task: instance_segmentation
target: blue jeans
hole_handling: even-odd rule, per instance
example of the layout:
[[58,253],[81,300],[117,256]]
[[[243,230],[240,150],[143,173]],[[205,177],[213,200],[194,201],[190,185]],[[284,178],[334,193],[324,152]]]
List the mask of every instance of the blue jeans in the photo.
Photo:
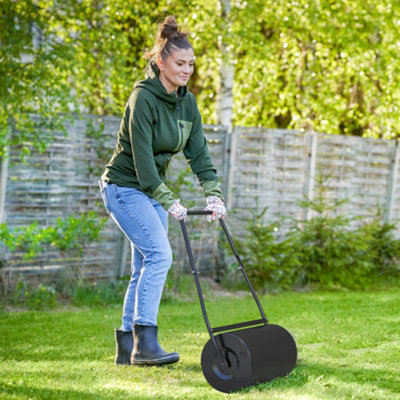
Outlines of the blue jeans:
[[167,274],[172,262],[172,253],[168,237],[168,214],[158,202],[137,189],[129,188],[101,182],[101,192],[106,209],[122,231],[127,237],[131,243],[132,255],[131,278],[124,298],[122,322],[121,330],[132,331],[134,324],[156,326],[160,301]]

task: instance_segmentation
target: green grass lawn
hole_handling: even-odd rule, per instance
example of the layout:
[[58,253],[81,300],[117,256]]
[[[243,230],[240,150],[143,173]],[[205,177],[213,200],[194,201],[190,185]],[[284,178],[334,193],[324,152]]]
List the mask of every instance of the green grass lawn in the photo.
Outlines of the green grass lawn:
[[[208,338],[198,302],[163,304],[160,311],[160,342],[167,351],[178,351],[181,356],[180,362],[169,366],[152,368],[113,365],[114,351],[113,329],[119,326],[120,307],[74,309],[60,308],[54,311],[24,311],[0,314],[0,399],[142,399],[287,399],[291,400],[352,399],[400,399],[400,290],[370,292],[298,293],[261,297],[269,322],[283,326],[291,332],[296,340],[299,352],[298,364],[289,376],[229,395],[216,391],[204,380],[200,363],[201,351]],[[224,298],[207,303],[211,322],[213,326],[258,318],[257,310],[251,298]]]

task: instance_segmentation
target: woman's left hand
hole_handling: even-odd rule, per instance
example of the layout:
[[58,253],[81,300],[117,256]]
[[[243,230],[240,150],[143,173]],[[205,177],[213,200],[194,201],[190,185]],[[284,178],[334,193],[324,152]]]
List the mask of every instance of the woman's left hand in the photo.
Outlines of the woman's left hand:
[[224,203],[222,199],[216,196],[209,196],[206,198],[207,206],[204,210],[207,211],[212,211],[212,215],[207,215],[206,217],[208,222],[214,221],[218,219],[223,218],[227,216],[227,211]]
[[176,199],[173,204],[168,210],[168,213],[172,215],[175,218],[179,220],[183,220],[186,218],[187,214],[187,209],[183,206],[180,204],[180,200],[178,199]]

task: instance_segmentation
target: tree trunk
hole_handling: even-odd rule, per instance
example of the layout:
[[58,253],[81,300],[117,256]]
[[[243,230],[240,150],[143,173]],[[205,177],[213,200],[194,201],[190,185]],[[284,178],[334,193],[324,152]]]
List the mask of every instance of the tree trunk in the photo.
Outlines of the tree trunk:
[[221,35],[221,39],[219,45],[221,51],[220,82],[217,99],[217,113],[218,123],[227,126],[230,133],[232,130],[232,121],[233,99],[234,66],[232,56],[229,51],[229,40],[227,40],[227,34],[229,37],[230,25],[231,25],[230,18],[231,5],[229,0],[221,0],[222,16],[225,34]]

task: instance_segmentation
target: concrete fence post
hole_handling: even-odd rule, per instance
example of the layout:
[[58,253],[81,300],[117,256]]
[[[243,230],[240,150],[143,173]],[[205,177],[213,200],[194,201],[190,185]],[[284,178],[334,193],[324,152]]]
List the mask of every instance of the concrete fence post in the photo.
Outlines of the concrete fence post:
[[396,194],[398,175],[399,177],[400,155],[400,146],[398,141],[397,141],[393,151],[393,157],[391,161],[390,170],[386,203],[385,222],[389,222],[392,220]]
[[4,157],[6,158],[0,159],[0,223],[4,222],[6,214],[5,210],[6,198],[7,185],[8,171],[9,160],[8,156]]
[[[307,166],[306,175],[306,180],[305,189],[304,193],[307,199],[312,200],[313,196],[315,180],[316,167],[317,151],[317,143],[318,135],[313,131],[308,133],[308,138],[309,142],[308,143]],[[311,211],[307,208],[305,209],[304,218],[305,220],[309,220],[312,216]]]

